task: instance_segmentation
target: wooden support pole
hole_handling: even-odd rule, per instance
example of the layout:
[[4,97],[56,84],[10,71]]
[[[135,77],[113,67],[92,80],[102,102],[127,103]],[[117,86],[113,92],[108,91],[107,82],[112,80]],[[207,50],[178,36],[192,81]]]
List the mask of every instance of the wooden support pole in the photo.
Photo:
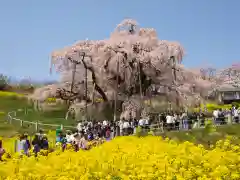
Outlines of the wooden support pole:
[[88,84],[87,80],[88,82],[88,77],[87,68],[85,68],[85,99],[86,97],[85,102],[85,116],[87,121],[88,119],[88,107],[87,102],[88,88]]
[[114,122],[116,122],[117,118],[117,108],[118,94],[118,88],[119,74],[119,61],[117,61],[117,75],[115,87],[115,91],[114,106]]
[[140,91],[141,101],[143,98],[142,86],[141,73],[141,66],[139,61],[138,64],[138,76],[139,82],[139,86],[140,90],[139,88]]
[[94,82],[93,86],[92,95],[92,99],[91,97],[92,101],[92,107],[90,115],[90,117],[91,115],[90,120],[93,120],[93,109],[95,101],[95,88],[96,84]]
[[[176,68],[176,60],[174,56],[173,56],[170,58],[172,62],[173,77],[173,84],[175,87],[176,88],[177,77],[176,72],[177,71]],[[176,94],[176,105],[178,109],[180,105],[179,100],[179,94],[177,90],[178,89],[175,90]]]

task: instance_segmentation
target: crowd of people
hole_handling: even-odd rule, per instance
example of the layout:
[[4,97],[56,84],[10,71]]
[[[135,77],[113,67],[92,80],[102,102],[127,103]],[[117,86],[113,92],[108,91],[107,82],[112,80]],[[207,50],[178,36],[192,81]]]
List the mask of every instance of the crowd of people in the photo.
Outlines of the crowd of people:
[[235,106],[234,106],[230,109],[217,109],[213,111],[213,113],[214,123],[220,125],[228,123],[228,124],[235,123],[239,123],[240,117],[240,108],[239,108]]
[[[168,130],[166,131],[177,130],[181,130],[179,129],[187,130],[201,126],[205,126],[205,118],[206,116],[203,112],[188,114],[185,112],[179,113],[169,112],[165,112],[167,113],[162,113],[154,117],[152,116],[142,118],[138,120],[133,118],[129,120],[123,119],[116,122],[104,120],[102,121],[92,121],[78,122],[75,130],[63,132],[63,130],[59,129],[56,130],[56,146],[60,146],[63,151],[69,146],[75,149],[75,151],[79,151],[81,149],[86,150],[90,148],[89,143],[90,141],[94,145],[104,141],[108,141],[117,136],[121,136],[135,134],[138,127],[145,130],[154,129],[154,127],[157,123],[157,128],[160,128],[161,131]],[[32,149],[36,157],[41,150],[49,150],[49,144],[47,136],[41,129],[39,133],[35,134],[34,139],[30,141],[27,134],[23,134],[19,136],[18,141],[16,141],[15,150],[16,152],[20,152],[21,155],[29,155],[29,151]],[[234,106],[230,109],[226,110],[219,109],[213,111],[213,120],[215,124],[224,124],[233,122],[238,123],[240,118],[240,109]],[[0,161],[5,151],[1,140],[0,139]]]
[[187,130],[195,128],[203,127],[205,126],[206,118],[208,119],[212,119],[213,120],[213,124],[218,125],[230,124],[235,123],[239,123],[240,119],[240,108],[235,107],[237,106],[232,106],[232,108],[228,109],[217,109],[213,111],[212,115],[208,113],[201,112],[185,113],[187,112],[177,113],[170,112],[159,114],[160,122],[162,125],[162,130],[176,130],[183,129]]

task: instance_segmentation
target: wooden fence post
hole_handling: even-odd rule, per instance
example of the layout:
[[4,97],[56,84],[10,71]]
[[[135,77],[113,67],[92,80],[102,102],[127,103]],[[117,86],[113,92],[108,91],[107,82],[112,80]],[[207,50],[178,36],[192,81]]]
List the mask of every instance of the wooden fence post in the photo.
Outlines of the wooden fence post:
[[28,109],[26,107],[25,109],[25,115],[29,114],[28,113]]
[[227,116],[227,124],[232,124],[232,115],[229,113]]
[[20,126],[23,127],[23,120],[20,120]]
[[200,117],[198,114],[197,119],[197,123],[198,121],[197,128],[200,128],[200,123],[201,125],[200,120],[201,122]]
[[32,135],[30,135],[29,138],[30,144],[32,144]]
[[12,124],[12,118],[9,114],[8,116],[8,123],[11,124]]
[[35,123],[35,129],[37,133],[38,131],[38,122]]
[[15,140],[14,143],[14,152],[16,153],[17,152],[17,148],[18,144],[18,142],[17,144],[18,140]]

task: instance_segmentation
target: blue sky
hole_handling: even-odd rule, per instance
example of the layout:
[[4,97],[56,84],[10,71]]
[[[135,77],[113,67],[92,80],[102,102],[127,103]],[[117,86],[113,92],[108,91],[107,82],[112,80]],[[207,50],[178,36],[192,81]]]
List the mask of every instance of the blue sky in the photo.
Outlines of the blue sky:
[[50,54],[53,50],[58,49],[82,39],[100,39],[107,38],[116,25],[125,18],[132,18],[137,20],[142,27],[152,27],[157,29],[159,38],[161,39],[178,41],[183,44],[187,53],[183,62],[187,66],[193,67],[209,65],[220,67],[227,66],[240,60],[240,27],[239,23],[240,13],[239,9],[240,5],[240,1],[236,0],[150,0],[146,1],[140,0],[123,0],[119,1],[109,0],[43,0],[39,1],[35,0],[0,0],[0,62],[0,73],[4,73],[16,77],[30,76],[33,79],[39,80],[44,79],[57,79],[57,74],[49,75]]

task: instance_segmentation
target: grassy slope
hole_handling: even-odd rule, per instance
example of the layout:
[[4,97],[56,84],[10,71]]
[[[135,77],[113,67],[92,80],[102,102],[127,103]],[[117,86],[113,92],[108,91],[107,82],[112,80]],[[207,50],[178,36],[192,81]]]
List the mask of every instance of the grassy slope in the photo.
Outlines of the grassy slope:
[[12,125],[7,124],[7,113],[14,110],[19,109],[23,106],[24,106],[24,102],[22,105],[22,102],[14,97],[6,97],[0,96],[0,110],[1,114],[0,119],[0,136],[6,135],[7,134],[11,136],[12,135],[16,134],[19,129],[15,127]]
[[215,144],[218,140],[227,138],[225,137],[228,136],[235,136],[236,138],[234,142],[234,143],[239,144],[240,144],[240,125],[238,124],[234,125],[229,125],[218,127],[216,128],[216,132],[211,133],[209,132],[205,129],[196,129],[191,131],[171,132],[167,132],[163,134],[164,137],[168,137],[175,140],[180,141],[188,141],[207,146],[210,144]]
[[[67,121],[63,118],[65,114],[65,109],[61,108],[57,110],[45,113],[39,112],[34,111],[32,107],[27,103],[27,101],[22,98],[20,99],[16,97],[10,97],[0,96],[0,136],[11,136],[17,133],[18,132],[27,132],[31,134],[35,132],[35,127],[32,125],[25,124],[21,129],[20,125],[20,121],[12,121],[12,124],[7,124],[7,113],[13,111],[17,111],[17,118],[28,121],[35,122],[37,121],[42,123],[49,124],[60,124],[73,126],[77,123],[75,121],[71,119]],[[40,125],[40,128],[47,129],[54,129],[56,128],[46,127],[48,126],[41,127]],[[24,110],[25,108],[29,109],[29,111],[27,115],[25,115]]]

